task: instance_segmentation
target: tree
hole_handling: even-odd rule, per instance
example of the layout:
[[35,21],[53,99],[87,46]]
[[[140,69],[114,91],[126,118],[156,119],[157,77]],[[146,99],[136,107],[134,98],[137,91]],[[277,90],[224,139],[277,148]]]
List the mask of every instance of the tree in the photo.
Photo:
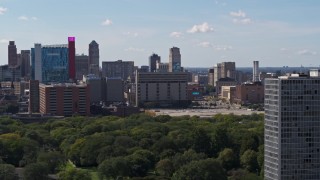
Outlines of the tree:
[[169,177],[171,177],[174,171],[174,169],[173,162],[171,160],[167,159],[162,159],[164,160],[160,160],[156,165],[156,171],[159,175]]
[[113,178],[129,176],[130,168],[128,161],[123,157],[115,157],[117,158],[112,158],[104,161],[100,164],[98,168],[98,172],[103,176],[107,178],[107,179],[111,177]]
[[251,150],[247,150],[247,152],[246,150],[242,156],[241,156],[240,160],[241,164],[244,168],[250,172],[257,173],[259,170],[259,166],[257,160],[257,153],[255,151]]
[[218,159],[221,163],[223,168],[227,170],[230,170],[236,167],[237,167],[238,163],[237,164],[237,160],[238,162],[236,154],[234,153],[232,149],[226,148],[224,150],[219,153]]
[[197,161],[193,161],[190,163],[182,167],[177,171],[174,174],[172,178],[174,180],[195,180],[199,179],[204,180],[227,180],[227,175],[226,173],[217,160],[208,158],[208,159]]
[[212,153],[212,143],[211,139],[207,134],[204,129],[200,128],[198,129],[197,127],[192,133],[193,144],[192,149],[199,153],[204,153],[208,155],[211,155]]
[[0,164],[0,179],[3,180],[17,180],[18,178],[18,177],[15,173],[15,167],[13,165],[9,164]]
[[48,174],[49,170],[47,166],[47,164],[43,163],[32,163],[27,165],[24,170],[24,178],[27,180],[44,180],[48,179]]
[[48,168],[50,173],[54,173],[57,168],[61,165],[63,165],[66,161],[65,157],[59,152],[57,151],[53,151],[51,152],[44,152],[40,153],[37,159],[38,162],[42,162],[47,164]]
[[59,178],[59,179],[64,180],[91,180],[91,176],[88,170],[79,169],[75,168],[68,168],[64,171],[62,171],[58,174]]

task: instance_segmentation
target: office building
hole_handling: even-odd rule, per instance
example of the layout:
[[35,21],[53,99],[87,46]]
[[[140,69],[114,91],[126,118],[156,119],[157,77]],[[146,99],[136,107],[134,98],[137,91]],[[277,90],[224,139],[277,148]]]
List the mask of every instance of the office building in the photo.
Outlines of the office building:
[[247,83],[239,85],[236,86],[236,89],[235,102],[239,104],[259,104],[264,102],[264,87],[260,82],[256,82],[254,83]]
[[169,68],[169,63],[162,63],[158,61],[157,60],[156,67],[156,72],[168,72]]
[[216,82],[216,95],[220,95],[222,88],[222,86],[235,86],[239,83],[238,82],[231,78],[227,77],[225,78],[221,78],[217,81]]
[[41,84],[39,85],[40,103],[40,113],[44,114],[48,114],[62,116],[71,116],[75,114],[84,115],[90,115],[90,104],[89,89],[87,85],[79,85],[68,83],[63,84],[55,84],[49,85]]
[[21,77],[25,77],[29,78],[30,76],[30,50],[21,50],[21,64],[20,62],[21,70]]
[[171,73],[142,73],[136,72],[136,89],[139,89],[136,92],[136,106],[141,105],[147,102],[155,102],[161,104],[171,104],[188,101],[187,89],[188,83],[188,73],[181,72]]
[[21,70],[20,66],[10,67],[8,66],[10,65],[3,65],[1,66],[0,67],[0,81],[11,81],[9,82],[15,81],[19,81],[21,78]]
[[149,66],[142,66],[139,68],[139,72],[149,72]]
[[92,74],[96,74],[94,75],[98,76],[100,75],[99,70],[99,56],[100,58],[99,53],[99,44],[95,41],[93,40],[89,45],[89,73]]
[[76,77],[77,80],[81,80],[83,77],[83,75],[88,75],[89,73],[88,68],[89,70],[88,65],[89,67],[88,56],[86,55],[81,54],[83,55],[76,55],[75,58]]
[[216,82],[221,78],[230,78],[235,79],[236,77],[235,62],[223,62],[221,63],[217,63],[214,67],[214,86],[216,86]]
[[127,77],[132,77],[134,73],[134,62],[132,61],[125,61],[120,60],[112,62],[106,61],[102,62],[102,75],[103,77],[112,78],[116,78],[120,77],[122,80],[126,80],[129,78]]
[[278,78],[269,78],[265,79],[265,109],[264,140],[265,144],[264,153],[264,180],[287,180],[291,179],[316,180],[320,179],[320,113],[319,109],[320,105],[320,76],[310,76],[299,74],[293,74],[289,76],[282,76]]
[[93,104],[98,104],[103,101],[105,101],[105,87],[106,85],[105,78],[102,78],[93,74],[88,74],[90,75],[84,75],[83,78],[83,82],[84,82],[89,85],[89,89],[90,103]]
[[8,50],[8,63],[9,67],[14,67],[18,65],[17,49],[15,43],[15,41],[9,41]]
[[156,72],[157,68],[157,62],[161,63],[159,62],[161,62],[161,57],[154,53],[149,57],[149,72]]
[[204,86],[208,85],[208,75],[206,74],[193,74],[193,82],[198,83],[200,85]]
[[40,97],[39,90],[39,81],[37,80],[30,80],[29,83],[29,113],[34,113],[39,112],[40,107],[40,103],[39,98]]
[[236,93],[236,86],[222,86],[221,89],[221,98],[226,99],[228,102],[233,103],[235,99]]
[[176,47],[173,47],[169,49],[169,72],[179,72],[183,71],[181,69],[181,58],[180,49]]
[[69,75],[69,79],[73,81],[75,81],[76,72],[75,65],[75,37],[68,37],[68,63],[69,69],[68,71]]
[[259,82],[260,81],[259,78],[259,61],[253,61],[253,80],[251,81],[255,82]]
[[40,83],[44,83],[57,82],[61,83],[70,81],[69,80],[69,60],[68,56],[69,54],[68,50],[68,46],[67,44],[55,45],[49,45],[43,46],[40,44],[35,44],[35,47],[31,49],[32,71],[34,76],[33,80],[39,80]]
[[124,84],[122,79],[120,78],[106,78],[106,90],[105,101],[108,105],[109,104],[116,102],[124,102]]
[[213,86],[214,84],[214,69],[212,68],[208,70],[208,85]]

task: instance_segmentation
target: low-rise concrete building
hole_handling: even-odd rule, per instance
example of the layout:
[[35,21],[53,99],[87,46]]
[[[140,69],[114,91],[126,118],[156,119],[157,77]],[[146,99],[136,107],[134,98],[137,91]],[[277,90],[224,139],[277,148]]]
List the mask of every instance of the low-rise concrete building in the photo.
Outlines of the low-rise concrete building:
[[225,99],[231,103],[233,103],[235,98],[236,92],[236,86],[222,86],[221,89],[222,89],[221,92],[221,98]]

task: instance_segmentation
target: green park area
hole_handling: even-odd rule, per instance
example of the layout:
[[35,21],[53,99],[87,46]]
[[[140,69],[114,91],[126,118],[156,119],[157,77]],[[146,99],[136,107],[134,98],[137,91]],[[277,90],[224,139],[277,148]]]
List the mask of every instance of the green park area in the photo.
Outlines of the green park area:
[[202,118],[195,116],[188,116],[172,117],[168,115],[152,116],[144,114],[133,115],[125,118],[111,116],[91,117],[73,117],[57,120],[50,120],[46,122],[26,124],[6,117],[0,117],[0,179],[7,180],[19,179],[15,169],[24,169],[20,176],[27,180],[57,179],[68,180],[86,180],[95,179],[99,180],[116,179],[126,179],[145,180],[158,179],[164,180],[168,179],[179,180],[211,180],[215,179],[220,180],[255,180],[263,179],[263,148],[264,128],[263,124],[264,114],[254,114],[249,115],[219,114],[212,117]]

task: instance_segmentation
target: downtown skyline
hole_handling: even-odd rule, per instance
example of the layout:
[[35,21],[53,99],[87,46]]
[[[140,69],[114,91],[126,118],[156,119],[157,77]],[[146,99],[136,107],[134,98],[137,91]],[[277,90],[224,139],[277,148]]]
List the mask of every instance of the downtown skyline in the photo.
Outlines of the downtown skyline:
[[320,16],[320,2],[300,1],[296,0],[292,1],[287,0],[279,2],[274,0],[266,2],[255,0],[234,1],[228,0],[204,0],[199,3],[190,0],[174,2],[167,0],[144,0],[94,1],[89,3],[83,0],[66,2],[59,0],[53,2],[36,0],[25,1],[11,0],[0,0],[0,21],[1,25],[0,34],[0,65],[7,64],[8,58],[8,48],[9,40],[14,40],[18,51],[31,49],[35,43],[50,44],[67,44],[67,36],[76,36],[76,54],[88,54],[89,43],[94,40],[99,44],[100,52],[100,67],[102,61],[115,61],[119,59],[127,61],[134,61],[136,66],[148,65],[148,58],[153,52],[158,54],[164,63],[169,61],[169,48],[179,47],[181,52],[181,66],[186,67],[211,67],[215,64],[222,61],[235,61],[237,67],[252,67],[252,61],[259,61],[261,67],[286,66],[310,66],[319,67],[320,42],[318,41],[320,34],[320,22],[315,18]]

